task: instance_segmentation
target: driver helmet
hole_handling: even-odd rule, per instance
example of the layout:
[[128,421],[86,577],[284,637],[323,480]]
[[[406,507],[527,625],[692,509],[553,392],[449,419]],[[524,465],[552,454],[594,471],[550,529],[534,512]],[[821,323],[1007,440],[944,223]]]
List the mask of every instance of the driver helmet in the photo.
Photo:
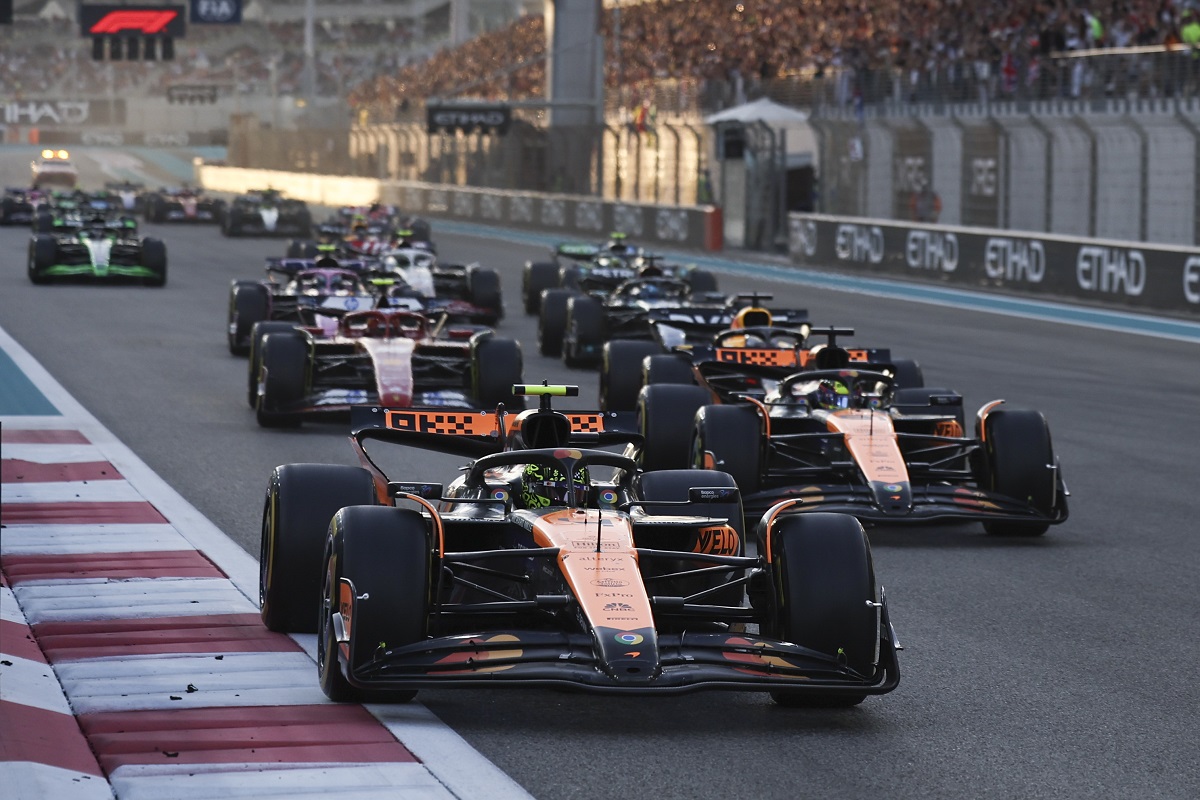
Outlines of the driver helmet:
[[766,309],[754,306],[747,306],[738,311],[731,323],[731,329],[744,329],[750,327],[770,327],[773,322],[772,314]]
[[535,509],[557,506],[584,507],[587,502],[590,479],[586,466],[577,468],[574,477],[574,494],[572,498],[566,474],[560,468],[539,464],[528,464],[523,468],[521,498],[526,508]]
[[825,379],[818,382],[817,388],[809,394],[809,403],[810,407],[830,410],[845,409],[850,407],[850,393],[847,387],[839,381]]
[[626,241],[626,234],[619,232],[613,232],[610,236],[609,240],[606,244],[604,249],[615,255],[631,255],[636,253],[637,248]]

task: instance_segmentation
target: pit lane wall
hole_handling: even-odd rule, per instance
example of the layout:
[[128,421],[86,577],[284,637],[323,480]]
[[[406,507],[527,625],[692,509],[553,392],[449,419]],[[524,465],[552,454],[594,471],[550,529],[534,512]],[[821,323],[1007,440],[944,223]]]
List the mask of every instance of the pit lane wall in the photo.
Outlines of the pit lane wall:
[[801,213],[789,214],[789,252],[793,263],[799,266],[931,282],[960,288],[1108,306],[1125,310],[1200,316],[1200,248],[1114,240],[1080,238],[960,226],[904,224],[886,220]]
[[196,163],[196,184],[212,191],[239,194],[252,189],[273,188],[310,203],[331,206],[368,204],[375,201],[396,205],[408,213],[563,234],[565,239],[599,239],[616,230],[640,242],[667,247],[719,251],[723,248],[721,208],[713,206],[680,207],[664,205],[608,201],[584,196],[471,188],[409,181],[385,180],[228,167]]

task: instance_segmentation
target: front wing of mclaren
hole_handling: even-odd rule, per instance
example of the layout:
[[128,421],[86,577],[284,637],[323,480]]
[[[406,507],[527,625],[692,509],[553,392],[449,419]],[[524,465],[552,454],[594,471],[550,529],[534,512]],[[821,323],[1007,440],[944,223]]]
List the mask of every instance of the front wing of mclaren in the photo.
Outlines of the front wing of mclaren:
[[802,483],[742,495],[746,520],[756,520],[777,504],[786,501],[798,501],[793,511],[802,512],[817,511],[849,514],[863,521],[885,524],[924,524],[947,521],[1014,522],[1056,524],[1065,521],[1068,515],[1066,492],[1060,481],[1057,504],[1052,515],[1046,515],[1021,500],[970,487],[941,484],[836,484]]
[[[592,634],[532,631],[502,631],[441,637],[402,647],[380,650],[374,658],[345,676],[351,684],[364,689],[400,690],[462,686],[550,686],[598,693],[677,694],[709,689],[769,691],[813,690],[825,696],[843,693],[848,695],[883,694],[897,687],[899,679],[897,645],[885,616],[884,628],[890,639],[881,642],[881,660],[876,675],[867,679],[830,657],[795,644],[744,633],[688,633],[657,636],[651,628],[634,631],[595,629]],[[653,669],[625,671],[622,661],[607,661],[597,655],[599,640],[623,638],[618,643],[642,664],[648,651],[654,650]],[[346,671],[347,644],[341,641],[342,667]]]

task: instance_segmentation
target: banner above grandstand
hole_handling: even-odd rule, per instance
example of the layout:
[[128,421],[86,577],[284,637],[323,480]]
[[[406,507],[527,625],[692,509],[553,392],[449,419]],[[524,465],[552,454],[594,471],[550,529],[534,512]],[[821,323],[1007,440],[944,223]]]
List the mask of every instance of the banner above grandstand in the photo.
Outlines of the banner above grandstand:
[[503,135],[507,133],[511,122],[511,108],[501,104],[451,103],[434,104],[429,102],[426,106],[427,114],[427,126],[430,133],[448,132],[452,133],[456,131],[490,133]]
[[242,20],[242,0],[190,0],[190,23],[195,24],[240,24]]

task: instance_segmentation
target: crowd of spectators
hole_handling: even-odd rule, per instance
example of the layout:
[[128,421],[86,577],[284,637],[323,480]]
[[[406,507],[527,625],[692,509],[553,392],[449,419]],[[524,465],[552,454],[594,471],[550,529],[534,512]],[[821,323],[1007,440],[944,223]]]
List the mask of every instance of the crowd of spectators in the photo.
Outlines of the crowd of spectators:
[[[717,85],[720,105],[747,97],[772,82],[824,83],[834,101],[846,104],[897,96],[914,101],[934,96],[958,100],[1016,97],[1074,97],[1135,91],[1160,95],[1199,91],[1187,48],[1200,43],[1200,22],[1189,39],[1187,28],[1197,19],[1190,0],[806,0],[649,0],[639,3],[609,3],[600,16],[606,47],[606,82],[611,94],[634,99],[666,81],[690,85],[695,100],[710,94]],[[541,17],[531,16],[402,70],[377,75],[351,92],[352,104],[373,109],[381,119],[426,97],[451,93],[488,99],[524,98],[543,94],[545,35]],[[1180,49],[1164,54],[1113,59],[1064,57],[1067,53],[1148,45]]]
[[[1200,45],[1200,21],[1191,0],[723,0],[615,0],[601,11],[608,93],[626,103],[667,84],[685,88],[675,94],[693,102],[723,105],[762,93],[771,85],[821,85],[834,103],[852,104],[890,97],[912,100],[1090,96],[1128,92],[1164,95],[1200,92],[1200,62],[1185,51]],[[393,119],[431,95],[519,100],[544,94],[546,37],[542,16],[527,15],[506,26],[426,58],[428,49],[444,39],[444,32],[415,30],[411,20],[326,21],[315,28],[317,93],[343,96],[376,119]],[[50,93],[153,94],[174,83],[218,83],[242,94],[292,94],[301,90],[304,33],[301,22],[244,23],[238,30],[193,28],[177,45],[174,63],[92,62],[89,43],[68,30],[46,30],[0,42],[0,94],[21,97]],[[1180,48],[1157,56],[1081,59],[1061,56],[1074,51],[1147,46]]]

